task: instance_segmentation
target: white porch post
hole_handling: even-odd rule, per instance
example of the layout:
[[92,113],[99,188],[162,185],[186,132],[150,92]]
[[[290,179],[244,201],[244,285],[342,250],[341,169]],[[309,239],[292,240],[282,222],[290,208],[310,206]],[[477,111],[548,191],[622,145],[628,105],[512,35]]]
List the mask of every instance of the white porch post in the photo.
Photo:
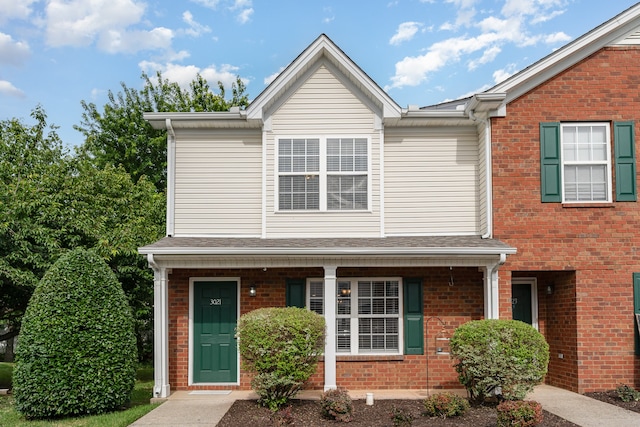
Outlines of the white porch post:
[[159,267],[153,258],[153,254],[148,254],[148,263],[154,272],[154,377],[153,398],[169,398],[170,392],[168,358],[169,357],[168,346],[168,299],[167,276],[167,269]]
[[336,294],[337,290],[336,281],[336,266],[324,266],[324,289],[325,293],[324,308],[326,327],[326,336],[324,356],[324,372],[325,376],[324,385],[324,390],[337,389],[336,372]]

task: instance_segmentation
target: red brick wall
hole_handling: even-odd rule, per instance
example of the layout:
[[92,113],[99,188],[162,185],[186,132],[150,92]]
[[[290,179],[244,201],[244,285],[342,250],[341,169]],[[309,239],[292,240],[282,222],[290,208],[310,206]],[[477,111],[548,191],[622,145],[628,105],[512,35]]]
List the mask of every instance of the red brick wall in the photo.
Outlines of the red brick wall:
[[[605,48],[509,104],[506,118],[492,118],[494,237],[518,248],[518,253],[508,257],[507,263],[500,269],[501,316],[510,317],[510,275],[537,276],[556,285],[554,296],[542,295],[540,317],[544,332],[551,345],[551,361],[547,382],[581,392],[611,389],[622,383],[640,387],[640,366],[634,351],[634,337],[632,272],[640,272],[639,246],[640,206],[634,202],[617,202],[592,206],[540,202],[540,168],[539,123],[563,121],[634,121],[636,125],[636,141],[640,140],[640,49],[636,47]],[[557,358],[561,352],[565,359]]]
[[[441,346],[445,352],[448,348],[448,341],[435,339],[450,337],[456,327],[465,322],[482,318],[483,312],[483,275],[477,268],[445,268],[406,268],[401,269],[381,268],[360,269],[356,268],[338,268],[338,277],[422,277],[424,285],[425,355],[386,356],[354,356],[338,355],[337,370],[337,386],[353,390],[361,389],[436,388],[460,388],[452,361],[448,355],[436,354],[436,347]],[[265,272],[261,269],[223,270],[200,270],[174,269],[169,278],[169,318],[170,328],[169,345],[170,383],[172,390],[229,388],[231,387],[188,386],[188,340],[189,278],[194,277],[239,277],[241,282],[240,303],[242,314],[260,307],[273,306],[282,308],[285,304],[285,282],[287,278],[323,277],[324,273],[321,268],[309,269],[269,269]],[[319,389],[324,387],[324,365],[321,361],[316,373],[310,380],[309,387]],[[241,370],[240,386],[231,388],[250,389],[251,374]],[[252,298],[247,295],[251,284],[256,284],[257,296]],[[453,284],[449,285],[452,276]]]

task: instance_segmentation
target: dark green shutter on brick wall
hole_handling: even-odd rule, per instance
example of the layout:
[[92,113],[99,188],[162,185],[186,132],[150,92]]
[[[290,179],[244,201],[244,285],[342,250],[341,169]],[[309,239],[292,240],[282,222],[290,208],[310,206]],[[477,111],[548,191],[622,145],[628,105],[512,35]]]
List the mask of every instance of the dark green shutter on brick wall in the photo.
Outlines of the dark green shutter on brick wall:
[[639,326],[636,317],[640,315],[640,273],[633,273],[633,291],[634,313],[634,320],[633,318],[634,326],[635,352],[636,355],[640,356],[640,339]]
[[306,281],[303,279],[287,279],[286,284],[286,306],[291,307],[295,307],[304,308],[306,300]]
[[403,280],[404,286],[404,340],[405,354],[424,354],[423,323],[423,293],[422,280],[418,278],[406,278]]
[[562,186],[561,179],[560,123],[555,122],[553,123],[540,123],[540,140],[541,162],[541,202],[561,202],[562,195],[561,190]]
[[615,169],[616,173],[615,179],[616,185],[616,201],[636,201],[636,174],[634,124],[633,122],[614,122]]

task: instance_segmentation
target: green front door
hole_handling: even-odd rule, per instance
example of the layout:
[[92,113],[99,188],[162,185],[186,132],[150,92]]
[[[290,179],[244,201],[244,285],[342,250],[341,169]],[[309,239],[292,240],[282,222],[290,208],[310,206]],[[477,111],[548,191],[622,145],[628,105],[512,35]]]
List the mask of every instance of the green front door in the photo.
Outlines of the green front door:
[[531,292],[532,286],[528,283],[512,283],[512,316],[514,320],[519,320],[529,324],[533,324],[532,307]]
[[235,330],[237,318],[237,282],[219,282],[203,281],[194,283],[193,292],[194,321],[193,346],[193,383],[228,383],[237,381],[237,347],[235,337]]

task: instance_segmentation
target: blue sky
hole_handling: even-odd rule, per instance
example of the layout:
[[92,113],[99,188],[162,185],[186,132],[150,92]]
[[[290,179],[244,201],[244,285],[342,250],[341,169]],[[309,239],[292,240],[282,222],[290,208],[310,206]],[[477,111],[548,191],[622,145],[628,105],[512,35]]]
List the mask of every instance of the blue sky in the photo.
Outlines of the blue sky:
[[81,122],[81,100],[104,105],[108,90],[119,91],[121,81],[130,87],[141,88],[141,72],[153,75],[159,69],[165,77],[186,86],[199,71],[215,88],[218,80],[229,86],[237,74],[245,81],[250,99],[255,98],[277,74],[322,33],[326,34],[402,107],[412,104],[424,106],[462,97],[487,89],[635,4],[633,0],[401,0],[0,0],[0,120],[16,117],[31,123],[29,112],[41,103],[64,142],[70,146],[82,144],[82,137],[72,126]]

